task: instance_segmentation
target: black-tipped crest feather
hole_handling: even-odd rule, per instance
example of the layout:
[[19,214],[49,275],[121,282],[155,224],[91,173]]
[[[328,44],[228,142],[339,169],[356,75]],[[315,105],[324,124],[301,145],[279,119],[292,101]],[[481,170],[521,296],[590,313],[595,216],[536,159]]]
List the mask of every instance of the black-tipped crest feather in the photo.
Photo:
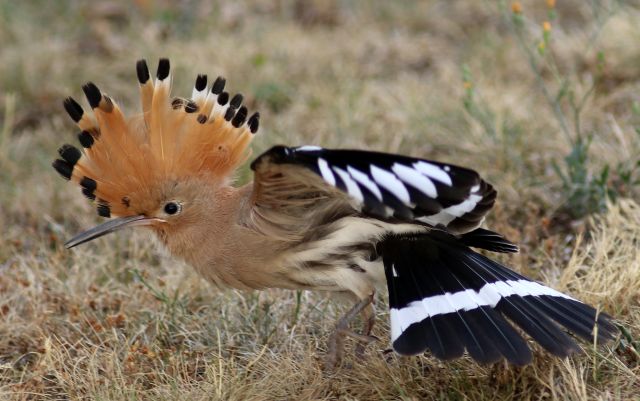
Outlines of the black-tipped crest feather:
[[92,108],[98,107],[101,99],[102,99],[102,95],[100,91],[96,85],[91,82],[87,82],[82,88],[89,103]]
[[92,135],[87,131],[82,131],[77,135],[80,143],[84,148],[89,149],[94,143],[94,139]]
[[63,159],[73,167],[82,156],[81,152],[74,146],[68,144],[64,144],[63,146],[58,149],[58,152]]
[[184,108],[186,113],[193,113],[197,111],[198,111],[198,106],[194,101],[190,100],[188,100],[185,105]]
[[161,58],[159,61],[156,75],[159,80],[163,80],[167,78],[170,72],[170,61],[166,58]]
[[81,186],[92,191],[94,191],[97,187],[97,185],[96,181],[88,177],[85,176],[81,179],[80,184]]
[[228,102],[229,96],[228,92],[222,92],[218,97],[218,99],[217,100],[219,105],[224,106]]
[[150,76],[149,70],[145,59],[142,59],[137,61],[136,66],[137,77],[140,84],[144,84],[149,80]]
[[86,176],[81,179],[80,184],[82,188],[82,192],[87,198],[91,200],[95,200],[96,196],[95,195],[95,191],[97,187],[97,185],[96,181]]
[[72,97],[69,97],[64,100],[63,105],[65,109],[74,122],[79,122],[82,117],[84,112],[82,108]]
[[230,107],[232,107],[235,109],[237,109],[242,103],[243,99],[243,95],[239,93],[235,95],[234,96],[230,102]]
[[232,121],[232,125],[237,128],[239,127],[245,122],[248,111],[246,107],[242,106],[237,112],[235,116]]
[[249,118],[248,123],[247,123],[249,127],[251,132],[255,134],[258,130],[259,126],[260,113],[256,112]]
[[[107,218],[110,218],[111,216],[110,208],[107,204],[101,203],[99,203],[96,209],[99,216]],[[100,201],[98,202],[103,202],[101,201]]]
[[64,160],[60,159],[56,159],[52,164],[52,167],[64,178],[68,180],[70,179],[73,171],[73,166],[72,166]]
[[217,77],[213,85],[212,86],[211,92],[214,94],[219,95],[224,89],[226,82],[225,78],[224,78],[220,76],[218,77]]
[[175,98],[171,101],[171,105],[174,110],[178,110],[178,109],[182,108],[186,101],[185,99],[179,98]]
[[[137,60],[136,69],[143,115],[129,115],[122,110],[91,81],[81,87],[92,109],[87,115],[73,98],[67,98],[63,103],[65,110],[81,129],[76,133],[80,146],[63,145],[59,150],[60,158],[52,163],[53,168],[67,180],[72,180],[80,186],[84,196],[96,201],[98,213],[103,217],[128,215],[133,207],[147,209],[148,201],[138,192],[141,187],[151,188],[164,183],[169,170],[182,177],[192,174],[214,174],[221,177],[231,174],[249,155],[248,148],[252,138],[243,128],[247,118],[247,111],[244,107],[238,112],[242,99],[242,95],[236,95],[232,106],[227,106],[231,97],[224,90],[226,80],[220,76],[212,84],[213,95],[207,96],[208,77],[204,74],[198,75],[191,94],[193,100],[171,97],[171,87],[167,79],[171,77],[169,59],[159,59],[156,75],[159,82],[152,80],[146,60]],[[232,124],[224,121],[218,113],[224,114],[229,107]],[[221,158],[220,149],[228,150]],[[185,117],[184,113],[194,113],[192,117]],[[172,107],[179,112],[172,112]]]
[[198,74],[195,84],[195,88],[197,91],[201,91],[205,89],[207,85],[207,75],[205,74]]

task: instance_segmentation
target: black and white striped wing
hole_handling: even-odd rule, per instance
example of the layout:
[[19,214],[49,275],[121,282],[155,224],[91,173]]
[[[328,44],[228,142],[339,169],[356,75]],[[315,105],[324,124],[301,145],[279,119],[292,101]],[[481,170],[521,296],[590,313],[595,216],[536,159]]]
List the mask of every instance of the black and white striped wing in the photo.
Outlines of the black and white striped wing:
[[434,356],[444,360],[460,357],[466,349],[472,358],[482,363],[495,362],[503,357],[512,363],[520,365],[530,363],[531,353],[526,342],[510,323],[514,323],[552,354],[563,357],[578,349],[578,345],[560,327],[588,341],[593,341],[595,325],[599,343],[612,338],[617,331],[608,316],[585,304],[553,289],[526,278],[470,249],[456,238],[440,230],[433,230],[426,234],[410,236],[397,236],[388,238],[381,243],[380,250],[383,258],[389,293],[392,344],[396,352],[405,355],[414,355],[430,350]]
[[337,188],[348,194],[355,204],[366,214],[380,218],[395,218],[406,221],[417,221],[434,226],[442,225],[454,232],[466,232],[478,227],[495,202],[496,191],[473,170],[432,161],[391,154],[353,150],[333,150],[312,146],[292,147],[276,146],[258,157],[251,166],[255,170],[258,164],[267,159],[272,163],[295,165],[313,172],[327,184]]

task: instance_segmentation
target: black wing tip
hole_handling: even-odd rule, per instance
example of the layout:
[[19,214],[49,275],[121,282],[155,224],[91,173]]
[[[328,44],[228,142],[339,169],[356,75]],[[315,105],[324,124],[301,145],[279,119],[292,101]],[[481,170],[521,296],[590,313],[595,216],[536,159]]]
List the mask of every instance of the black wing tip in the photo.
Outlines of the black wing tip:
[[[479,364],[485,365],[495,363],[503,359],[516,366],[524,366],[532,363],[533,355],[531,350],[523,337],[495,312],[491,313],[491,318],[482,311],[478,309],[472,312],[476,314],[475,319],[468,315],[464,324],[461,315],[454,313],[433,316],[412,324],[402,332],[398,338],[393,341],[392,346],[395,352],[404,356],[416,356],[428,351],[437,359],[447,361],[457,359],[463,356],[466,350],[469,356]],[[471,330],[471,334],[463,331]],[[499,333],[494,333],[498,329]]]
[[74,122],[79,122],[82,117],[84,112],[81,106],[71,97],[67,97],[63,102],[63,105],[66,111]]
[[421,354],[427,351],[427,345],[408,340],[401,335],[401,336],[392,343],[392,347],[395,352],[400,355],[405,357],[416,356]]
[[[470,289],[480,293],[487,284],[502,283],[493,288],[513,287],[512,291],[501,294],[497,303],[489,303],[471,309],[461,306],[454,310],[451,305],[404,329],[394,342],[394,349],[402,355],[413,355],[427,349],[438,359],[447,359],[460,353],[461,342],[471,357],[480,363],[494,362],[503,357],[510,363],[516,365],[525,365],[531,362],[533,356],[529,346],[520,332],[515,330],[516,326],[552,355],[564,357],[581,350],[576,338],[600,344],[615,338],[620,331],[610,316],[588,305],[548,288],[543,291],[534,290],[519,282],[527,281],[536,286],[540,285],[510,270],[506,267],[470,249],[456,237],[444,231],[432,230],[429,234],[391,236],[383,240],[379,251],[383,258],[389,293],[390,307],[401,310],[413,302],[446,293],[464,292]],[[420,276],[407,274],[407,270],[426,265],[440,267]],[[477,233],[492,237],[499,235],[486,230]],[[412,288],[420,289],[412,292]]]
[[202,91],[206,89],[207,83],[207,75],[205,74],[198,74],[195,84],[195,89],[198,91]]
[[292,153],[292,149],[286,146],[282,145],[275,145],[254,159],[252,163],[250,164],[250,168],[255,171],[260,163],[267,159],[274,163],[284,163],[290,159]]
[[622,327],[623,327],[620,323],[616,322],[614,318],[604,313],[600,313],[596,324],[596,328],[597,338],[602,342],[606,342],[614,340],[616,338],[623,332]]
[[102,98],[102,95],[98,87],[92,82],[87,82],[82,88],[88,101],[90,105],[94,109],[98,107]]
[[494,252],[505,253],[519,253],[519,246],[510,241],[500,234],[490,230],[482,228],[478,228],[474,230],[460,235],[460,241],[467,246],[477,248],[483,249]]
[[169,75],[170,71],[170,62],[168,58],[160,58],[158,64],[157,71],[156,75],[157,79],[162,80],[166,79]]
[[150,79],[150,75],[147,63],[145,59],[141,59],[137,61],[136,66],[137,77],[140,84],[145,84]]

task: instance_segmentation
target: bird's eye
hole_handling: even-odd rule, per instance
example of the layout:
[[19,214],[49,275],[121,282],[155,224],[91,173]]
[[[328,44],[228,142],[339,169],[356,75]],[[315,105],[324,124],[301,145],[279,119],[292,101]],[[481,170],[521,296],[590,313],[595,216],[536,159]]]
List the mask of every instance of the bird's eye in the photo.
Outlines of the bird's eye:
[[177,213],[181,210],[181,206],[178,203],[174,202],[168,202],[164,207],[164,212],[169,215],[173,215]]

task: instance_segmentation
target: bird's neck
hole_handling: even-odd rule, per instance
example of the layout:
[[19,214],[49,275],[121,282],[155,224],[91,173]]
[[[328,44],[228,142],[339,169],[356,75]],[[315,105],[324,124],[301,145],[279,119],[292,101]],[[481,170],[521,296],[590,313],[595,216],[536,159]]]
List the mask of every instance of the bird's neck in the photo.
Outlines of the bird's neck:
[[[250,228],[246,222],[251,210],[252,183],[238,188],[227,186],[212,189],[204,196],[214,199],[213,206],[199,216],[197,222],[178,232],[172,232],[170,236],[160,238],[172,255],[184,260],[195,268],[197,272],[213,283],[221,287],[229,287],[241,289],[259,288],[266,286],[259,275],[263,272],[270,273],[264,269],[264,264],[273,259],[280,249],[276,242]],[[261,269],[254,268],[260,263]]]

